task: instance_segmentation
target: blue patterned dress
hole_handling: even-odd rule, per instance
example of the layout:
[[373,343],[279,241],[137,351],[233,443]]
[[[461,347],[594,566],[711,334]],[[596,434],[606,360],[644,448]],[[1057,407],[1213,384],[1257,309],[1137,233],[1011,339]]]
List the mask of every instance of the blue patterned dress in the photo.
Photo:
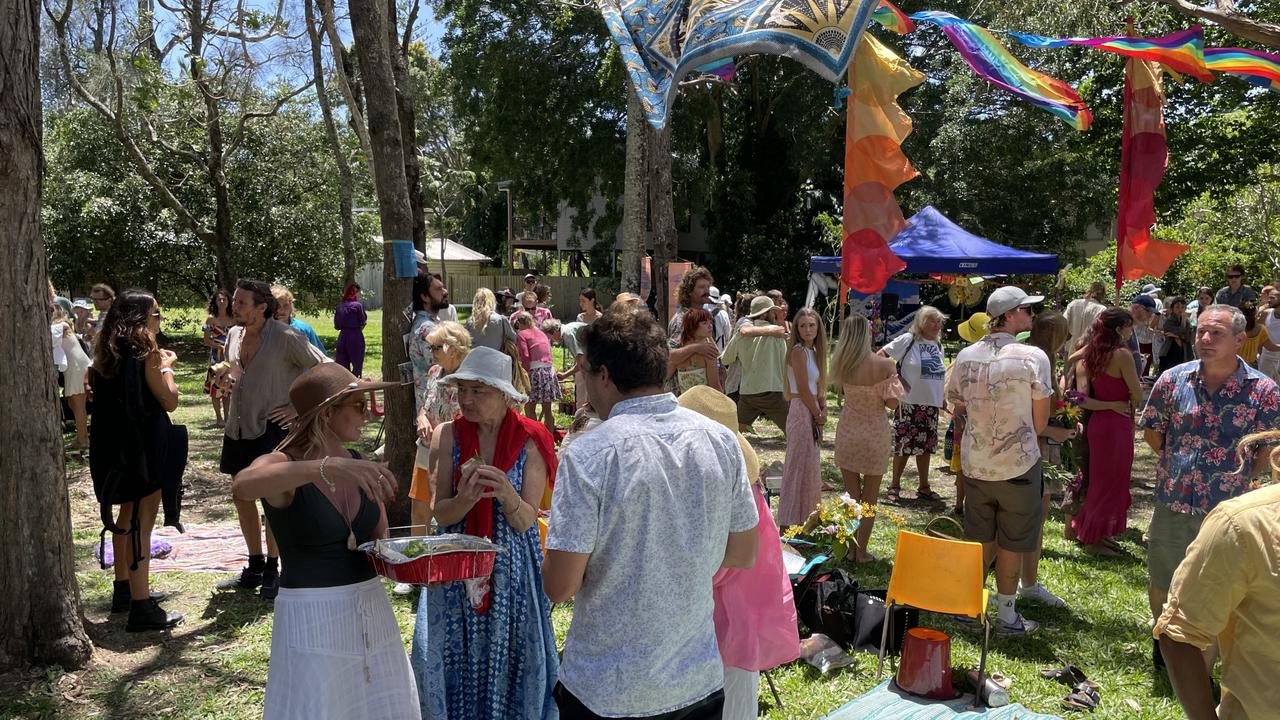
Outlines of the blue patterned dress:
[[[550,602],[542,588],[540,543],[537,525],[518,535],[501,514],[500,503],[493,503],[495,542],[506,549],[497,556],[490,587],[491,599],[488,612],[480,615],[472,610],[462,583],[452,583],[442,588],[425,588],[420,597],[411,656],[424,720],[556,720],[560,716],[551,694],[558,675],[558,656],[550,616]],[[525,454],[523,450],[508,476],[516,491],[521,492]],[[464,532],[464,522],[444,528],[444,533]],[[459,462],[459,450],[456,444],[452,455],[455,468]]]

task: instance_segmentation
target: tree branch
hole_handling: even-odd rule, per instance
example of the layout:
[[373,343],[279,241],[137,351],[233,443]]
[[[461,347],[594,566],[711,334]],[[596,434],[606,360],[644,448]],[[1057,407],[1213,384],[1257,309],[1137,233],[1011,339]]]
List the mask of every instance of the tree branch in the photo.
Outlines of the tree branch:
[[318,4],[325,31],[329,38],[334,58],[335,73],[350,115],[352,125],[360,141],[366,160],[372,172],[373,153],[368,127],[352,90],[350,81],[344,68],[343,57],[347,53],[337,32],[334,14],[333,0],[319,0]]
[[1280,50],[1280,25],[1254,20],[1236,11],[1233,3],[1220,1],[1214,6],[1200,6],[1188,0],[1153,0],[1182,14],[1212,22],[1218,25],[1228,32],[1241,38],[1264,45],[1275,50]]
[[238,148],[242,142],[247,124],[250,119],[271,117],[277,114],[282,107],[289,101],[314,85],[314,78],[280,97],[274,102],[270,110],[264,111],[246,112],[241,115],[224,154],[224,158],[229,158]]

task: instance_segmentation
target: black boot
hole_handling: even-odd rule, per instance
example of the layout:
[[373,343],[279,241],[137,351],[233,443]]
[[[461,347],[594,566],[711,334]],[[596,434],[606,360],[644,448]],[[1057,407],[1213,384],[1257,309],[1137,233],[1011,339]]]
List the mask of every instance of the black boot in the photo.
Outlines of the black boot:
[[277,597],[279,590],[279,581],[278,558],[272,558],[268,557],[262,576],[262,582],[260,590],[260,596],[266,600],[272,601]]
[[263,582],[263,574],[266,567],[265,557],[261,555],[250,555],[248,565],[242,569],[239,575],[219,584],[218,588],[231,588],[251,590],[258,588]]
[[[131,602],[131,594],[128,581],[117,581],[113,582],[113,592],[111,604],[111,613],[114,614],[129,611]],[[153,592],[150,593],[150,598],[159,603],[168,597],[167,593]]]
[[151,599],[139,601],[132,601],[130,606],[128,620],[126,626],[127,632],[138,632],[169,629],[184,621],[183,615],[166,611],[155,601]]

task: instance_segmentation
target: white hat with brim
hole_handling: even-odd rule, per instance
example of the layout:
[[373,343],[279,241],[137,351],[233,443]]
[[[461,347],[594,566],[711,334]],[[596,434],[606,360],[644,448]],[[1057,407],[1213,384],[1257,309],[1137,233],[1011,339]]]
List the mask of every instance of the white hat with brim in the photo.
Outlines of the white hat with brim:
[[765,295],[761,295],[753,299],[750,306],[750,313],[746,316],[750,319],[756,319],[777,308],[772,299]]
[[1013,286],[1004,286],[996,290],[989,296],[986,307],[987,313],[993,318],[998,318],[1010,311],[1020,307],[1029,306],[1043,301],[1045,297],[1029,295],[1020,288]]
[[482,346],[471,349],[456,371],[440,379],[441,383],[455,385],[461,381],[474,381],[488,385],[504,393],[511,402],[523,404],[528,401],[528,397],[517,390],[511,383],[512,371],[512,362],[509,355],[487,347]]

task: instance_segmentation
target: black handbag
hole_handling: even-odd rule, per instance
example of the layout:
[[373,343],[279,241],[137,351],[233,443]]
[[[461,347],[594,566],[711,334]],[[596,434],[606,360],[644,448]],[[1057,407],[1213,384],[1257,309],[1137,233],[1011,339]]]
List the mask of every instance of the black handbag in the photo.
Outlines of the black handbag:
[[[794,582],[793,589],[798,618],[813,633],[822,633],[846,649],[878,654],[883,626],[886,618],[885,590],[860,590],[857,581],[852,579],[840,568],[823,569],[821,563],[816,563],[806,574]],[[886,653],[892,655],[900,653],[907,630],[919,625],[919,610],[907,607],[896,607],[893,612],[889,635],[886,645]]]

